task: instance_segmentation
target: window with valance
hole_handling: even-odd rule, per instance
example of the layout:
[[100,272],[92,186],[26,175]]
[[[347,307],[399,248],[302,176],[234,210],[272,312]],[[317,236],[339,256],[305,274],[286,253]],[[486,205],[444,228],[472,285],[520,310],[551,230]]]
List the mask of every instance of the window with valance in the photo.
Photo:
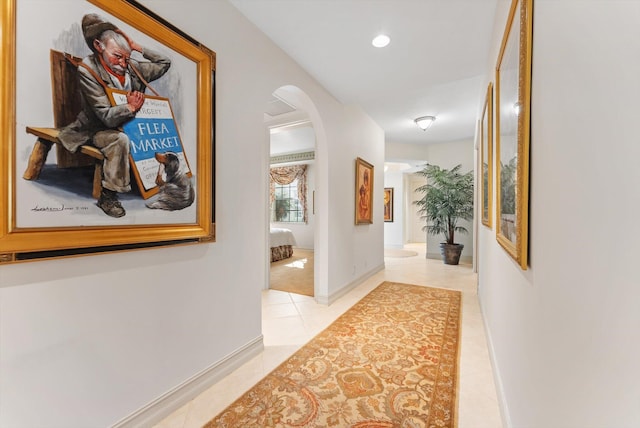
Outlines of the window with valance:
[[271,220],[278,222],[300,222],[307,223],[308,218],[307,211],[307,165],[294,165],[292,166],[276,167],[270,168],[270,196]]

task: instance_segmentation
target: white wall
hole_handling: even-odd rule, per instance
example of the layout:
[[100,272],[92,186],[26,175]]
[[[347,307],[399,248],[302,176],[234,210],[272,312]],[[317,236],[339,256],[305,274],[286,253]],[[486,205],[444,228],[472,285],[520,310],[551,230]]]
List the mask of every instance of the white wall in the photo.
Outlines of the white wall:
[[[534,8],[530,213],[530,267],[523,272],[495,241],[495,231],[479,226],[479,294],[489,336],[507,426],[517,428],[640,427],[640,385],[637,374],[640,357],[640,320],[637,264],[640,227],[636,217],[640,206],[638,195],[640,147],[636,123],[640,113],[640,55],[640,1],[535,0]],[[494,67],[510,1],[499,1],[490,69]],[[492,70],[487,69],[487,82],[494,79]]]
[[[339,293],[345,280],[352,284],[373,270],[378,270],[384,267],[383,240],[383,206],[381,201],[384,184],[384,132],[367,116],[357,106],[346,106],[337,118],[344,124],[341,134],[327,133],[327,140],[332,143],[329,147],[329,158],[333,161],[328,167],[328,185],[332,195],[326,200],[321,199],[316,201],[317,207],[328,209],[328,241],[331,247],[328,252],[330,268],[328,272],[329,300],[333,300]],[[374,165],[373,224],[355,226],[355,161],[357,156]],[[345,145],[343,139],[352,143]],[[317,183],[319,191],[321,183]]]
[[426,245],[428,233],[422,228],[425,226],[425,220],[421,218],[418,208],[414,203],[421,196],[416,190],[427,183],[425,178],[419,175],[412,173],[407,173],[404,180],[405,186],[405,197],[407,201],[405,208],[405,220],[407,227],[407,241],[413,243],[423,243]]
[[[416,199],[414,190],[416,177],[407,176],[411,174],[404,171],[401,186],[403,192],[399,193],[396,187],[395,218],[394,222],[402,221],[402,237],[398,238],[399,226],[385,224],[385,246],[390,247],[397,247],[400,239],[403,245],[407,242],[426,242],[426,234],[417,229],[421,229],[422,223],[415,212],[418,209],[411,203]],[[410,166],[412,171],[426,163],[427,149],[425,145],[417,144],[407,144],[387,141],[385,145],[385,159],[387,162],[400,163],[405,163]],[[393,176],[394,172],[390,170],[388,174],[390,182],[396,182],[397,178]],[[401,198],[401,203],[399,204],[398,198]]]
[[375,165],[375,193],[381,194],[384,145],[382,130],[358,109],[341,105],[225,1],[200,1],[146,0],[142,3],[217,52],[216,116],[216,197],[217,243],[0,266],[0,427],[67,427],[108,426],[129,415],[201,371],[213,367],[235,353],[261,343],[261,290],[266,281],[268,133],[263,124],[264,108],[274,90],[289,83],[303,90],[317,107],[313,117],[321,119],[316,181],[316,201],[320,234],[317,261],[326,300],[383,265],[382,204],[374,214],[374,225],[354,227],[354,159],[359,155]]
[[390,141],[386,143],[386,160],[400,162],[404,161],[411,162],[412,165],[426,163],[426,145],[418,144],[399,143]]

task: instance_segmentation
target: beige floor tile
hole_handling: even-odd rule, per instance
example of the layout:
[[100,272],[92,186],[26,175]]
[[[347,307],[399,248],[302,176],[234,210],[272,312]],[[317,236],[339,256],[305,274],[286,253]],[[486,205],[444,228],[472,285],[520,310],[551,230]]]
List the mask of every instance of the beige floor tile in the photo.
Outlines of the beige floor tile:
[[[288,293],[292,301],[296,303],[301,302],[313,303],[314,304],[316,303],[314,298],[310,296],[300,295],[301,294]],[[268,292],[269,291],[265,292],[268,293]]]
[[292,298],[290,293],[274,290],[264,290],[262,293],[262,300],[263,306],[267,306],[273,304],[283,304],[283,303],[287,304],[292,302]]
[[294,316],[292,317],[283,317],[263,320],[263,326],[264,346],[270,346],[297,345],[302,345],[308,341],[308,334],[301,316]]
[[184,428],[185,423],[189,409],[192,403],[193,402],[189,402],[163,420],[160,424],[156,425],[156,428]]
[[288,303],[284,303],[264,305],[262,309],[263,318],[271,319],[272,318],[278,318],[299,316],[298,310],[292,301]]
[[267,346],[262,354],[262,358],[264,370],[263,374],[266,375],[272,371],[282,363],[290,356],[301,347],[297,345],[284,345],[282,346]]

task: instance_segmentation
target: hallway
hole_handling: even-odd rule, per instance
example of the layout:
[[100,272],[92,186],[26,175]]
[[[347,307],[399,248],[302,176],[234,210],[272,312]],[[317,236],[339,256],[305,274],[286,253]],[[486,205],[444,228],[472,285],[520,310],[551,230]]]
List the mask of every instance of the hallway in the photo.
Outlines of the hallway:
[[328,307],[318,304],[310,297],[272,290],[263,291],[262,314],[265,351],[258,355],[158,424],[155,428],[185,428],[200,427],[212,418],[304,344],[325,328],[339,316],[384,280],[461,290],[463,294],[461,355],[459,368],[460,372],[458,420],[458,428],[502,428],[481,314],[476,293],[477,276],[473,273],[470,265],[448,266],[437,260],[425,259],[425,244],[408,244],[405,249],[416,251],[419,255],[403,258],[385,257],[385,269],[377,273]]

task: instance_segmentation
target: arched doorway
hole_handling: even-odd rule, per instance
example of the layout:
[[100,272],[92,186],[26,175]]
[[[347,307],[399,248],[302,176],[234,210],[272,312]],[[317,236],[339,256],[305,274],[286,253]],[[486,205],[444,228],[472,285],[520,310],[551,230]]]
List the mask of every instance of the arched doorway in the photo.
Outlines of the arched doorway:
[[[295,228],[300,232],[301,247],[312,246],[314,261],[313,284],[313,294],[317,302],[324,302],[328,301],[327,234],[321,232],[327,230],[327,208],[326,197],[327,170],[326,140],[323,124],[316,106],[307,94],[298,87],[288,85],[276,89],[273,93],[273,98],[269,100],[265,114],[265,125],[268,129],[270,147],[273,140],[284,147],[279,148],[283,153],[274,155],[284,164],[296,162],[296,152],[308,155],[310,146],[308,139],[313,138],[312,162],[308,159],[297,162],[311,164],[312,176],[309,181],[312,185],[309,189],[307,201],[309,224],[306,231],[302,227]],[[290,137],[308,140],[298,147],[287,142]],[[268,275],[265,288],[269,288],[271,265],[271,254],[267,258],[267,271]],[[272,225],[273,213],[270,209],[268,225]],[[271,166],[272,154],[270,149],[267,169]],[[271,192],[269,188],[267,200],[271,201]],[[288,160],[287,151],[292,155]]]

